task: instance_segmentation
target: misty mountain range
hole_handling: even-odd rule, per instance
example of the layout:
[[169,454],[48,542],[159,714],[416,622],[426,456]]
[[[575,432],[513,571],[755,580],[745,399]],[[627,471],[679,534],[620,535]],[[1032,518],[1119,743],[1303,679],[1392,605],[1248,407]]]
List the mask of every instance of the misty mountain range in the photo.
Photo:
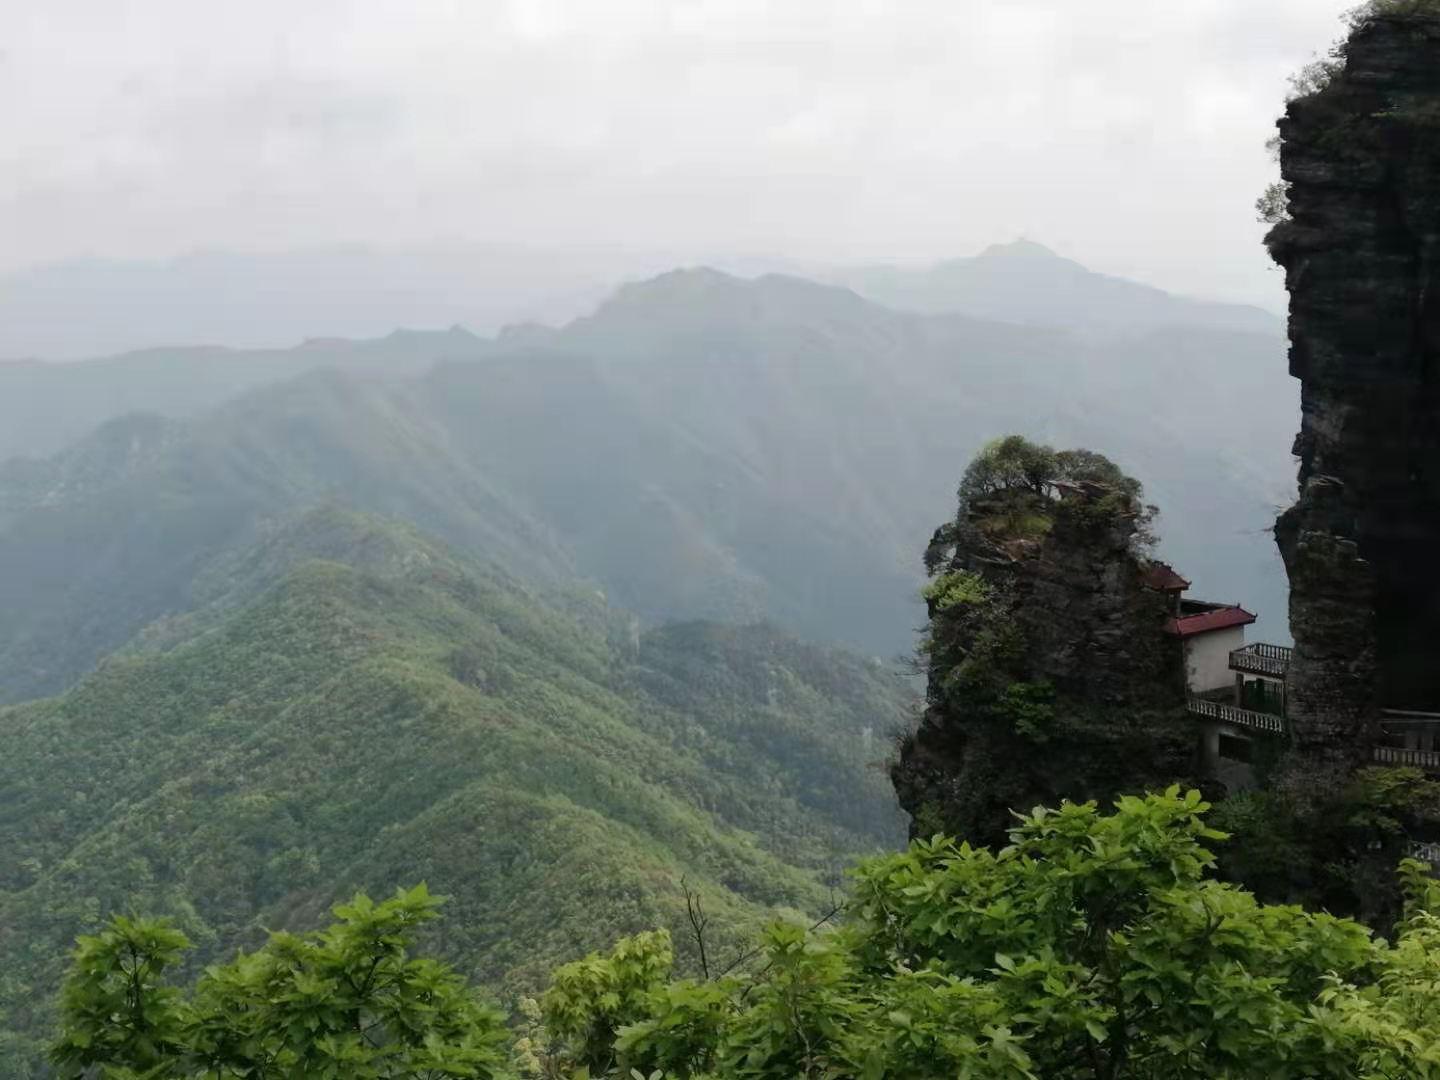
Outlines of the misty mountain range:
[[[378,252],[359,247],[261,254],[203,252],[157,261],[91,259],[54,263],[0,274],[0,360],[74,360],[162,346],[223,345],[247,349],[287,347],[316,337],[379,338],[397,327],[432,328],[462,326],[479,335],[493,335],[507,326],[535,322],[557,326],[591,311],[611,293],[617,280],[653,277],[685,261],[657,252],[461,247]],[[1128,332],[1178,323],[1269,333],[1280,327],[1276,316],[1255,307],[1190,300],[1124,279],[1098,274],[1035,243],[1022,240],[930,266],[886,264],[841,267],[771,258],[722,258],[705,263],[743,278],[778,272],[851,288],[867,298],[898,309],[1063,327]]]
[[[1288,453],[1296,403],[1278,323],[1256,310],[1193,302],[1085,271],[1035,245],[1014,245],[916,277],[878,275],[895,308],[845,288],[776,274],[749,280],[706,269],[674,271],[620,289],[594,312],[555,329],[530,324],[484,339],[466,331],[394,333],[372,341],[319,340],[288,350],[162,349],[79,363],[0,365],[0,482],[0,701],[58,691],[153,620],[191,608],[207,566],[260,533],[272,517],[328,500],[413,521],[449,543],[529,580],[583,580],[647,620],[768,618],[813,639],[842,642],[885,657],[908,652],[921,619],[919,553],[934,526],[953,513],[954,486],[973,452],[988,439],[1014,431],[1061,446],[1093,446],[1141,479],[1161,511],[1162,552],[1195,581],[1197,591],[1260,611],[1268,637],[1284,639],[1284,582],[1267,530],[1291,483]],[[952,286],[956,314],[934,310]]]
[[878,265],[830,274],[826,280],[847,285],[866,297],[898,309],[930,313],[958,313],[980,318],[1121,334],[1185,325],[1267,334],[1279,331],[1277,317],[1257,307],[1190,299],[1120,278],[1097,274],[1035,242],[1024,240],[990,247],[976,257],[951,259],[922,269]]

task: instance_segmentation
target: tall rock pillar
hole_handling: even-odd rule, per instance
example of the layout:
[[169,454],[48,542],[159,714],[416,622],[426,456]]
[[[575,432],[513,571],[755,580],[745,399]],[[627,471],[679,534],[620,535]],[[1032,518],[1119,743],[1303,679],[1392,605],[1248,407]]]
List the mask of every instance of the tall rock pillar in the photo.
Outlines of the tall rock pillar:
[[1290,299],[1291,372],[1302,384],[1299,500],[1277,523],[1277,538],[1290,580],[1292,629],[1296,645],[1290,681],[1290,714],[1298,768],[1319,781],[1367,762],[1381,708],[1440,710],[1440,3],[1382,2],[1356,23],[1332,78],[1316,91],[1292,101],[1280,123],[1282,176],[1289,186],[1289,219],[1274,228],[1267,243],[1286,273]]

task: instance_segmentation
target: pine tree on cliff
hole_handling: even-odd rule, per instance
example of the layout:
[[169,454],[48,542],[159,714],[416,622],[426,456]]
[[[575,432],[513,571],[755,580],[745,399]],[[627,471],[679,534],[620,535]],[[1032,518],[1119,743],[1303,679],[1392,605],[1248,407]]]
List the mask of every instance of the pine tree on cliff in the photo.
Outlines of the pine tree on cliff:
[[1195,742],[1184,709],[1183,671],[1178,647],[1161,633],[1165,601],[1143,583],[1155,509],[1144,504],[1141,486],[1100,454],[1082,450],[1056,451],[1013,435],[986,446],[963,475],[956,518],[937,530],[925,554],[929,624],[920,652],[928,673],[927,709],[917,731],[903,740],[891,776],[917,836],[945,831],[979,843],[999,842],[1013,822],[1012,812],[1061,799],[1104,799],[1189,777]]

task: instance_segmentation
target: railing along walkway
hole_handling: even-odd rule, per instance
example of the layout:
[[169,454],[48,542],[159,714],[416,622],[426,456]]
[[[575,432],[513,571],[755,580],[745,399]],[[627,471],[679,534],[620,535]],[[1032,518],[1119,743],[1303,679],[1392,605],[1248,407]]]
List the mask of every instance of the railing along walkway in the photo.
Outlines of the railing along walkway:
[[1201,698],[1190,698],[1187,703],[1188,710],[1193,714],[1270,734],[1285,734],[1285,722],[1282,717],[1253,711],[1222,703]]
[[1380,745],[1373,748],[1373,757],[1375,761],[1382,764],[1414,767],[1430,771],[1440,771],[1440,751],[1405,748]]
[[1289,647],[1258,643],[1251,643],[1239,649],[1232,650],[1229,655],[1229,666],[1231,670],[1246,672],[1279,679],[1283,679],[1287,673],[1293,650]]

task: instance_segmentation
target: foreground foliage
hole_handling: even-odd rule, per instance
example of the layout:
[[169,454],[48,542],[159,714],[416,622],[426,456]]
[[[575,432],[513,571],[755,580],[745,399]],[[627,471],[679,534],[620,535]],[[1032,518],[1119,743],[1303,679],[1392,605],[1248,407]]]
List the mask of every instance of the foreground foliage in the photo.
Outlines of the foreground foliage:
[[433,914],[435,901],[421,888],[377,906],[362,898],[337,910],[341,923],[308,939],[278,934],[266,948],[206,972],[188,995],[164,982],[184,939],[163,925],[116,918],[99,936],[81,940],[64,996],[65,1027],[52,1052],[64,1075],[179,1077],[495,1077],[509,1073],[546,1078],[618,1077],[868,1080],[1120,1080],[1267,1080],[1440,1078],[1440,889],[1420,862],[1401,864],[1409,904],[1392,942],[1347,919],[1258,903],[1249,892],[1206,878],[1213,860],[1201,796],[1172,789],[1161,795],[1122,798],[1108,815],[1089,804],[1034,810],[997,852],[938,837],[859,865],[843,920],[834,930],[772,925],[741,975],[675,980],[672,938],[664,931],[640,934],[560,968],[539,1002],[523,1003],[520,1036],[504,1055],[501,1022],[443,965],[406,956],[415,928]]
[[434,917],[437,902],[422,885],[377,905],[362,895],[335,910],[340,921],[325,931],[304,937],[277,932],[263,949],[207,970],[188,996],[161,980],[190,944],[183,934],[164,923],[115,918],[98,936],[80,938],[63,996],[65,1030],[50,1054],[60,1076],[100,1075],[108,1078],[223,1077],[389,1078],[496,1077],[506,1062],[502,1014],[482,1004],[446,964],[406,955],[416,929]]
[[562,968],[540,1007],[554,1042],[541,1070],[560,1077],[579,1066],[593,1073],[761,1078],[1117,1078],[1440,1078],[1440,890],[1418,862],[1401,865],[1410,903],[1392,944],[1355,922],[1291,907],[1260,905],[1248,892],[1205,878],[1214,861],[1206,845],[1223,836],[1205,825],[1201,797],[1172,789],[1163,795],[1122,798],[1108,816],[1091,804],[1037,810],[1013,829],[1010,845],[995,853],[939,837],[860,866],[846,921],[835,933],[809,934],[789,925],[772,928],[764,941],[765,965],[753,979],[664,982],[668,941],[652,937],[622,942],[612,954]]

